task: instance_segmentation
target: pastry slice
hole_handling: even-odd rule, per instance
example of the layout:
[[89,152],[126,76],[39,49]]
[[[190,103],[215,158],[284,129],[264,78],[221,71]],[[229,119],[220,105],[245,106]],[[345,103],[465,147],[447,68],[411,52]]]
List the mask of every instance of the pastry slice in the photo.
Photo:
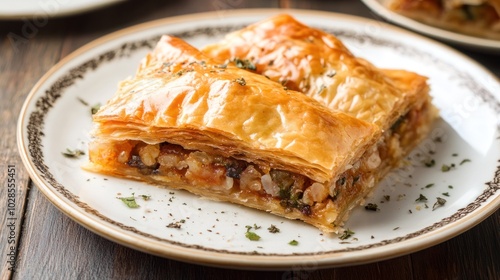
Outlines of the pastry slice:
[[500,40],[500,0],[421,0],[417,1],[411,0],[389,0],[384,3],[390,10],[421,22],[445,29],[474,36]]
[[376,125],[360,120],[341,112],[329,110],[308,96],[285,87],[262,76],[231,65],[219,64],[178,38],[163,36],[153,51],[144,58],[134,77],[124,80],[115,95],[93,115],[93,140],[89,145],[89,163],[85,166],[87,170],[151,183],[175,189],[183,189],[206,198],[235,203],[292,219],[300,219],[327,232],[337,231],[351,209],[360,203],[375,184],[375,171],[380,163],[375,145],[381,131]]
[[281,84],[289,89],[300,91],[332,110],[340,110],[357,118],[377,125],[384,132],[379,141],[378,152],[382,162],[377,173],[380,180],[392,167],[400,165],[403,159],[427,134],[437,114],[435,109],[432,105],[426,78],[415,73],[402,70],[385,70],[377,68],[369,62],[353,55],[339,39],[332,35],[317,29],[306,26],[289,15],[283,14],[251,25],[241,30],[228,34],[221,42],[205,47],[202,51],[212,57],[262,75]]

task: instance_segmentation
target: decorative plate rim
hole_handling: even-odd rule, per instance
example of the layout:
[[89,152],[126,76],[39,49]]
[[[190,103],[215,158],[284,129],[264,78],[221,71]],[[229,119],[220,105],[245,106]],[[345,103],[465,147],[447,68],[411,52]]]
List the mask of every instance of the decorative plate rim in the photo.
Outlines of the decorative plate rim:
[[[483,220],[496,211],[500,206],[500,196],[496,195],[487,205],[481,204],[471,212],[453,223],[454,230],[450,232],[451,224],[447,224],[432,230],[433,234],[422,240],[422,235],[387,244],[381,245],[386,250],[376,250],[380,247],[348,252],[348,256],[339,257],[343,252],[330,252],[317,254],[275,255],[257,254],[257,255],[208,251],[190,247],[179,246],[172,243],[166,244],[160,240],[153,240],[149,237],[129,233],[113,224],[103,227],[101,217],[87,213],[81,209],[76,209],[67,203],[67,199],[52,186],[46,182],[34,165],[24,142],[26,137],[24,124],[27,118],[28,108],[40,87],[59,70],[68,63],[96,47],[127,35],[173,23],[182,23],[192,19],[212,19],[218,15],[216,11],[165,18],[129,27],[112,33],[97,39],[85,45],[71,53],[54,66],[37,82],[27,97],[20,113],[17,130],[17,141],[22,160],[30,176],[40,190],[47,198],[53,204],[70,218],[92,231],[106,238],[123,245],[155,255],[200,264],[223,267],[229,267],[245,269],[281,269],[301,265],[313,256],[316,268],[359,264],[387,259],[414,252],[437,244],[453,237],[469,229]],[[285,10],[293,14],[333,16],[338,19],[358,23],[375,22],[368,19],[352,16],[328,12],[295,10]],[[232,16],[240,14],[248,16],[255,15],[283,13],[281,9],[244,9],[230,12]],[[435,42],[392,26],[383,23],[383,28],[416,36],[420,40],[426,40],[435,44]],[[495,178],[495,188],[492,197],[498,189],[500,172],[497,167]],[[477,64],[465,56],[450,48],[448,49],[472,63]],[[402,250],[401,242],[408,243]],[[479,65],[483,71],[490,72]]]
[[500,41],[498,40],[484,38],[471,36],[439,28],[417,21],[396,13],[384,7],[380,0],[362,0],[367,7],[383,18],[388,21],[409,29],[410,30],[445,41],[470,48],[477,48],[496,53],[500,50]]

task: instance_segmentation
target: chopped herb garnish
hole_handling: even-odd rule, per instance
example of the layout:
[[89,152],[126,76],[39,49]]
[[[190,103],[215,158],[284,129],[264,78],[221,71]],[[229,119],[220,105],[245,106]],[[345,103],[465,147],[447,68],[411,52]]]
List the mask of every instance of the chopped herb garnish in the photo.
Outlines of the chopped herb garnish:
[[424,165],[427,167],[433,167],[435,165],[435,161],[434,159],[431,159],[424,161]]
[[150,200],[151,196],[149,195],[141,195],[142,199],[146,201]]
[[238,68],[250,70],[256,70],[256,67],[250,60],[246,59],[243,60],[238,58],[235,58],[234,61],[235,64]]
[[248,226],[248,225],[246,226],[247,230],[245,234],[246,238],[247,238],[252,241],[256,241],[260,240],[261,237],[254,232],[251,232],[252,226]]
[[298,241],[294,240],[293,240],[288,243],[288,244],[293,246],[297,246],[298,245]]
[[386,201],[390,201],[390,195],[385,195],[383,196]]
[[256,229],[256,230],[261,228],[262,227],[255,224],[254,225],[254,229]]
[[412,214],[412,210],[410,208],[409,213]]
[[449,189],[453,189],[453,186],[451,185],[448,186]]
[[452,156],[455,157],[459,155],[457,153],[453,153]]
[[460,164],[461,166],[463,164],[472,161],[469,159],[465,159],[461,161]]
[[101,104],[99,103],[96,104],[91,107],[91,114],[93,115],[97,113],[101,106]]
[[432,208],[433,211],[437,208],[444,205],[446,202],[446,200],[442,198],[438,197],[437,196],[437,200],[436,202],[433,206],[433,210]]
[[438,136],[439,137],[435,137],[434,140],[436,142],[441,143],[442,142],[442,138]]
[[68,158],[77,158],[81,156],[81,155],[85,155],[85,152],[81,150],[77,149],[73,150],[67,148],[66,151],[67,152],[62,152],[63,155]]
[[428,200],[424,195],[420,194],[419,197],[414,201],[419,202],[423,202]]
[[425,188],[430,188],[434,186],[434,183],[433,183],[426,185]]
[[396,227],[394,228],[393,229],[393,230],[397,230],[401,227]]
[[271,225],[268,229],[269,232],[272,233],[278,233],[280,232],[279,228],[278,228],[274,225],[271,224]]
[[381,209],[379,209],[377,204],[372,203],[368,203],[365,207],[366,210],[374,211],[378,211]]
[[89,106],[89,103],[79,97],[76,98],[81,102],[79,103],[81,103],[86,106]]
[[125,205],[129,207],[130,208],[138,208],[141,206],[137,204],[135,198],[134,193],[132,193],[132,196],[128,197],[119,197],[120,200],[125,203]]
[[347,239],[353,235],[354,234],[356,233],[354,232],[349,229],[346,230],[344,230],[343,234],[338,238],[342,240],[343,240]]
[[181,228],[181,224],[178,222],[173,222],[169,224],[165,227],[170,228],[175,228],[179,229]]
[[448,197],[449,197],[449,193],[447,192],[443,193],[441,194]]
[[443,172],[447,172],[451,170],[454,166],[454,164],[449,165],[443,164],[441,168],[442,173]]
[[245,86],[246,84],[246,82],[243,77],[241,77],[234,80],[234,82],[236,82],[242,86]]

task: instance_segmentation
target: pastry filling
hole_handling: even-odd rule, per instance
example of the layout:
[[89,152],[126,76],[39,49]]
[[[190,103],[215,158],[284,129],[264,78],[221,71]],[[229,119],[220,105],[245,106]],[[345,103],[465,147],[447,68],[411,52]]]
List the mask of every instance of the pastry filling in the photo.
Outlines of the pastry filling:
[[253,193],[263,197],[279,199],[280,205],[288,211],[299,210],[303,215],[310,216],[319,205],[326,205],[326,200],[334,201],[341,189],[348,189],[357,184],[361,184],[369,172],[377,167],[380,162],[378,154],[373,155],[362,165],[358,163],[340,176],[334,183],[320,183],[302,175],[278,169],[268,168],[262,168],[254,164],[232,158],[211,155],[205,152],[192,150],[187,150],[180,146],[166,142],[159,144],[148,144],[139,142],[129,151],[122,150],[119,154],[118,162],[137,169],[142,175],[163,176],[190,184],[207,187],[222,193],[231,193],[236,191]]

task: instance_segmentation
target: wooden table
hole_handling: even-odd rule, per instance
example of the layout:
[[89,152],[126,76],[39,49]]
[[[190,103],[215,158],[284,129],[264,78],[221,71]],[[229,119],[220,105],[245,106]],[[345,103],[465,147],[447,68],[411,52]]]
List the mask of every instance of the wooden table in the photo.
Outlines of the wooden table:
[[[0,158],[1,166],[0,178],[1,216],[0,255],[1,279],[254,279],[414,279],[500,279],[500,210],[472,229],[450,240],[419,252],[389,260],[357,266],[309,271],[243,271],[200,266],[162,258],[142,253],[114,243],[90,232],[61,213],[40,193],[30,180],[21,162],[16,145],[16,124],[21,106],[31,88],[41,76],[62,58],[86,43],[103,35],[135,24],[169,16],[221,9],[269,7],[283,7],[332,11],[370,17],[375,17],[361,2],[349,0],[321,1],[212,0],[208,1],[150,1],[126,2],[99,10],[69,17],[44,19],[43,17],[12,21],[0,21],[0,90],[2,98],[0,102],[1,120]],[[17,217],[15,231],[11,233],[7,216],[8,165],[15,165],[17,185],[15,217]],[[500,76],[500,56],[491,55],[461,50]],[[17,273],[11,273],[8,269],[10,257],[9,238],[15,238],[17,246]]]

